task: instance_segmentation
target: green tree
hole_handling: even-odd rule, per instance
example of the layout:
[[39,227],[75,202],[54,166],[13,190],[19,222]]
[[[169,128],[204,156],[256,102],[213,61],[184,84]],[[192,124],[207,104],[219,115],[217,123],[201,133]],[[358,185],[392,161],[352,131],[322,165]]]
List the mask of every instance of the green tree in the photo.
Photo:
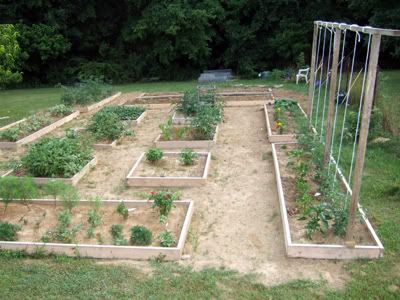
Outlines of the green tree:
[[21,82],[22,78],[22,74],[17,69],[18,65],[17,62],[20,55],[20,48],[17,40],[18,34],[13,25],[9,24],[0,25],[0,88],[1,88],[11,83]]

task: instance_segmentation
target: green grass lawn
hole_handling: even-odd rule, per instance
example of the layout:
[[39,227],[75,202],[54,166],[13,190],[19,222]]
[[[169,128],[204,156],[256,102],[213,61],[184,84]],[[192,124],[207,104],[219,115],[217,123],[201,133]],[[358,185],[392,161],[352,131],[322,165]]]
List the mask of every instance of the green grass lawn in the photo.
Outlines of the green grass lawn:
[[[193,271],[187,268],[180,267],[172,263],[152,263],[150,275],[133,267],[98,264],[94,260],[62,257],[29,258],[17,253],[0,252],[0,283],[1,297],[13,299],[42,298],[45,294],[47,298],[75,298],[88,299],[92,298],[185,299],[203,298],[224,299],[381,299],[400,299],[400,138],[392,136],[390,141],[383,144],[369,144],[368,148],[362,187],[361,202],[385,247],[384,258],[377,260],[360,260],[349,262],[345,266],[351,276],[344,290],[331,290],[324,281],[294,281],[286,284],[269,287],[255,283],[253,276],[242,276],[227,270],[206,269],[201,271]],[[22,117],[24,113],[59,102],[60,90],[56,89],[33,89],[0,92],[1,104],[6,103],[9,111],[18,112]],[[122,91],[181,91],[195,86],[197,82],[168,83],[141,83],[117,86]],[[391,75],[397,76],[400,72],[386,73],[389,77],[380,84],[380,91],[386,96],[385,101],[398,101],[398,79],[392,79]],[[344,169],[349,163],[351,150],[350,146],[344,146],[343,162]],[[306,92],[306,87],[285,82],[285,88]],[[260,84],[266,81],[239,81],[245,84]],[[398,104],[392,104],[395,119],[400,117],[399,111],[393,108]],[[39,102],[35,104],[28,102],[24,104],[24,98]]]
[[[36,88],[32,89],[26,89],[8,90],[0,91],[0,118],[8,115],[8,119],[0,119],[0,127],[21,119],[37,111],[60,103],[61,96],[63,92],[62,88]],[[197,81],[184,81],[178,82],[163,81],[159,82],[141,82],[119,85],[115,85],[114,89],[123,93],[132,92],[182,92],[197,86]],[[276,84],[282,84],[281,82],[268,80],[269,81],[255,79],[253,80],[235,80],[231,82],[218,84],[220,86],[231,86],[236,84],[255,85],[266,84],[272,86]],[[303,84],[297,86],[294,82],[283,83],[283,88],[299,91],[305,91],[306,86]]]

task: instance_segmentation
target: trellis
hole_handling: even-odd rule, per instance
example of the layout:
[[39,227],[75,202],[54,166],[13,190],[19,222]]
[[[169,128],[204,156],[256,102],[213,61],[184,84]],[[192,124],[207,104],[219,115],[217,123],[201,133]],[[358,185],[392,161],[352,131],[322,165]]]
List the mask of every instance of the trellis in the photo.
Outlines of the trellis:
[[[400,30],[385,29],[331,22],[315,21],[314,26],[309,90],[308,95],[308,113],[310,125],[318,131],[316,136],[324,145],[324,161],[329,170],[333,165],[335,174],[334,179],[340,176],[351,198],[349,209],[349,219],[346,236],[346,246],[355,247],[354,232],[354,227],[356,219],[356,213],[359,206],[359,200],[367,143],[368,134],[376,83],[378,61],[381,41],[382,36],[400,37]],[[349,174],[347,178],[339,167],[341,156],[344,128],[350,96],[355,82],[362,77],[362,86],[357,116],[357,124],[354,136]],[[348,54],[352,59],[349,81],[345,96],[345,105],[339,141],[335,141],[335,134],[338,122],[339,93],[341,89],[343,69],[343,63],[345,59],[346,44],[350,35],[354,34],[353,50]],[[356,75],[354,71],[355,61],[358,54],[357,48],[362,46],[361,42],[364,38],[367,46],[363,67]],[[335,158],[333,147],[335,142],[339,143],[338,153]],[[322,104],[322,113],[319,111]],[[314,112],[315,103],[317,106]],[[326,106],[328,106],[325,114]]]

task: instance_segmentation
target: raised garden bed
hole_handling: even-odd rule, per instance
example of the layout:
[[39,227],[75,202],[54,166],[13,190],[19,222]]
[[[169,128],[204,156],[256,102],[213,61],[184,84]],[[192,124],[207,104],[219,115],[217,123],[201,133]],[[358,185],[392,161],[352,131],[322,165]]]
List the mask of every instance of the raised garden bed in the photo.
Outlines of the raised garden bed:
[[142,153],[126,177],[127,186],[140,186],[163,187],[192,186],[199,186],[205,184],[208,176],[208,172],[211,159],[211,152],[197,152],[198,156],[196,164],[191,166],[183,166],[179,159],[180,152],[165,152],[163,157],[160,162],[152,163],[145,160],[145,153]]
[[92,112],[112,102],[121,95],[121,92],[119,92],[115,94],[100,101],[90,105],[86,106],[82,106],[78,105],[77,108],[78,111],[82,113],[85,113]]
[[[96,230],[95,238],[86,237],[87,222],[77,234],[75,243],[69,244],[49,242],[45,243],[41,241],[41,237],[50,229],[54,228],[57,222],[57,210],[62,205],[58,204],[56,210],[53,200],[33,200],[28,202],[28,206],[17,203],[9,205],[6,215],[2,220],[12,223],[16,223],[26,220],[26,224],[21,224],[22,230],[18,235],[18,241],[0,241],[0,248],[4,249],[25,251],[32,253],[39,251],[70,256],[79,256],[83,257],[129,259],[145,260],[161,256],[167,260],[180,260],[193,213],[193,202],[189,200],[175,201],[176,208],[171,211],[168,218],[168,229],[176,239],[175,245],[171,247],[160,247],[157,241],[157,235],[166,227],[159,222],[157,212],[151,208],[153,202],[146,200],[122,200],[128,209],[135,208],[133,212],[129,212],[129,217],[125,220],[115,212],[117,205],[122,201],[118,200],[110,200],[102,201],[101,212],[103,222]],[[129,228],[134,225],[143,225],[152,230],[153,234],[153,242],[148,246],[119,246],[113,245],[109,227],[114,224],[123,224],[123,233],[127,238]],[[80,201],[79,205],[72,210],[72,224],[83,224],[86,220],[89,207],[88,201]],[[99,244],[97,237],[102,237],[103,244]]]
[[[97,158],[93,157],[80,171],[71,177],[69,178],[54,178],[36,177],[32,177],[32,179],[36,184],[41,185],[45,184],[49,181],[54,180],[58,180],[62,181],[66,184],[69,184],[74,186],[78,184],[78,183],[85,175],[89,173],[91,168],[95,166],[97,163]],[[13,170],[9,170],[9,171],[5,173],[0,177],[11,176],[16,176],[15,171]]]
[[159,93],[153,92],[155,93],[144,93],[132,100],[127,102],[126,104],[165,104],[178,103],[182,98],[183,94],[179,93]]
[[186,148],[199,149],[211,149],[213,145],[217,144],[218,130],[218,126],[216,126],[214,135],[212,140],[195,140],[190,133],[190,129],[186,135],[183,140],[179,140],[177,136],[177,132],[183,127],[178,127],[173,128],[172,140],[163,140],[161,134],[157,136],[154,142],[155,147],[163,149],[182,149]]
[[[21,146],[32,142],[49,133],[59,127],[76,118],[80,113],[78,110],[66,116],[61,118],[54,117],[54,122],[36,131],[25,136],[19,137],[17,141],[13,142],[9,141],[0,141],[0,149],[17,150]],[[21,120],[0,128],[0,132],[5,131],[3,130],[8,130],[16,126],[19,126],[28,121],[28,119],[23,119]]]
[[[278,193],[284,236],[286,252],[289,257],[295,257],[321,259],[344,259],[367,258],[378,258],[382,256],[384,249],[372,226],[366,217],[364,211],[359,207],[360,214],[364,224],[358,224],[355,231],[357,234],[357,243],[355,247],[351,248],[344,245],[344,239],[335,235],[329,230],[325,235],[318,233],[313,236],[313,241],[304,237],[306,220],[299,220],[300,215],[296,211],[295,179],[292,170],[288,168],[288,158],[287,149],[295,149],[297,144],[288,144],[281,143],[277,144],[272,144],[272,151],[274,163]],[[286,147],[285,151],[282,147]]]
[[[284,143],[295,142],[297,141],[296,136],[296,123],[294,117],[294,115],[288,112],[283,112],[286,116],[287,121],[284,125],[285,127],[282,133],[280,133],[276,125],[275,126],[276,122],[274,116],[274,110],[273,103],[268,104],[264,104],[264,110],[266,122],[267,132],[269,142],[274,143]],[[297,104],[298,110],[303,114],[306,119],[308,117],[298,102]]]

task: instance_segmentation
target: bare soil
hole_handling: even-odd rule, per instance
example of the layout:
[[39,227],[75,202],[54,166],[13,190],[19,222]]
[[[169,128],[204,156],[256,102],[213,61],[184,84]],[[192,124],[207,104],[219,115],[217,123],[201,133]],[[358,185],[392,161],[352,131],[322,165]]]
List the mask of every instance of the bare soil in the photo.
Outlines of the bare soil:
[[[180,263],[199,269],[206,267],[224,267],[244,273],[255,273],[258,281],[271,285],[298,279],[325,280],[333,287],[342,287],[348,278],[341,261],[295,259],[286,257],[276,184],[270,144],[267,139],[263,106],[225,108],[225,122],[220,125],[218,142],[213,149],[208,179],[206,186],[180,189],[183,199],[194,199],[194,213],[185,247],[184,254],[188,254],[191,258]],[[126,187],[125,182],[126,176],[142,152],[153,145],[153,141],[159,134],[159,124],[163,122],[174,106],[162,104],[155,109],[149,109],[144,120],[135,131],[135,136],[123,141],[121,145],[109,151],[94,151],[98,161],[97,166],[77,184],[82,198],[98,195],[106,199],[140,199],[143,192],[151,192],[149,188]],[[138,265],[143,269],[148,263],[124,260],[110,262],[99,260],[100,264],[108,263],[126,265]],[[286,96],[298,100],[300,95],[288,91]],[[82,115],[73,123],[79,126],[79,122],[85,122],[86,115]],[[139,93],[131,93],[120,96],[135,99]],[[281,98],[285,90],[278,89],[273,92]],[[58,130],[59,135],[63,134],[66,126]]]
[[168,155],[168,153],[165,153],[163,158],[159,161],[155,163],[151,163],[143,159],[138,166],[134,172],[132,176],[149,177],[202,177],[204,170],[206,162],[206,156],[201,155],[196,158],[194,165],[183,165],[179,158],[179,155]]
[[[130,235],[130,228],[137,225],[144,226],[151,230],[153,234],[153,239],[152,246],[159,246],[159,242],[156,237],[163,231],[169,229],[177,242],[179,237],[186,213],[187,208],[183,206],[178,206],[172,209],[168,218],[167,227],[159,222],[159,214],[157,210],[152,208],[150,203],[146,206],[136,206],[127,204],[127,208],[136,208],[136,210],[130,212],[126,221],[116,211],[116,205],[103,205],[100,210],[100,214],[102,217],[102,224],[95,229],[95,238],[87,238],[86,233],[89,226],[87,222],[87,215],[90,205],[84,204],[75,207],[72,211],[72,217],[71,226],[82,224],[82,227],[76,236],[77,243],[88,244],[99,244],[97,237],[101,235],[104,240],[104,244],[112,245],[112,238],[110,233],[111,225],[115,224],[119,224],[123,225],[123,237],[129,241]],[[2,221],[20,225],[22,229],[18,234],[18,241],[40,242],[43,235],[49,230],[54,229],[57,225],[57,215],[62,209],[59,203],[57,208],[52,204],[34,204],[24,205],[20,203],[13,203],[8,206],[5,216],[1,208],[0,217]]]
[[[288,215],[288,218],[292,240],[296,243],[332,244],[341,245],[345,244],[344,238],[335,235],[331,227],[325,235],[319,232],[315,232],[312,236],[312,240],[307,239],[305,235],[306,232],[305,227],[308,221],[306,220],[300,220],[301,214],[298,208],[298,204],[296,202],[297,195],[295,187],[295,183],[296,181],[293,169],[287,166],[288,162],[291,160],[288,154],[291,150],[298,148],[295,144],[285,145],[286,149],[283,149],[281,145],[276,145],[277,152],[281,175],[282,183]],[[374,241],[366,225],[358,222],[355,228],[355,240],[358,245],[375,245]],[[313,183],[311,178],[308,178],[312,188],[311,194],[313,195],[317,192],[315,188],[317,186]],[[316,199],[315,204],[319,203]]]

